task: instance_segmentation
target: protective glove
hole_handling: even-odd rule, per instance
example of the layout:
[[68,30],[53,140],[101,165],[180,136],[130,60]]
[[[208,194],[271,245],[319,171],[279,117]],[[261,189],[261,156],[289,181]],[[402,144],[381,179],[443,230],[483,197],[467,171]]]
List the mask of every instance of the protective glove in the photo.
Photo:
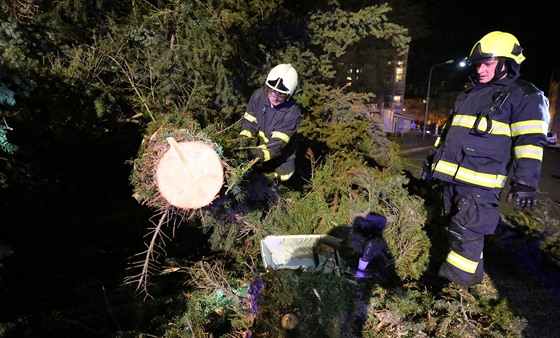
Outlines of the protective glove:
[[253,148],[247,150],[247,155],[248,159],[253,160],[251,159],[259,158],[259,162],[262,162],[263,157],[262,153],[259,149]]
[[423,162],[422,170],[420,176],[420,178],[421,180],[430,181],[433,179],[431,169],[430,163],[427,160]]
[[235,140],[234,145],[235,148],[244,148],[250,146],[252,139],[248,137],[244,136],[239,136],[239,138]]
[[514,199],[514,210],[519,211],[526,209],[532,210],[536,204],[536,192],[535,194],[536,189],[525,185],[519,184],[514,184],[511,189],[507,196],[507,201],[509,202]]

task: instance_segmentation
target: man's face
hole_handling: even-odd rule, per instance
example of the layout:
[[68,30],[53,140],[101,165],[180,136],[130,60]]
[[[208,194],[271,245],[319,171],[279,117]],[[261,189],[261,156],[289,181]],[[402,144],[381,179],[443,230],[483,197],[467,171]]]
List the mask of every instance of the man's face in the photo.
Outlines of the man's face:
[[267,88],[268,98],[272,105],[275,106],[279,105],[283,103],[287,100],[288,94],[281,93],[272,89],[268,87]]
[[490,58],[492,59],[481,60],[481,61],[476,63],[477,65],[477,72],[479,80],[479,82],[483,84],[489,82],[494,78],[497,65],[498,65],[499,60],[494,58]]

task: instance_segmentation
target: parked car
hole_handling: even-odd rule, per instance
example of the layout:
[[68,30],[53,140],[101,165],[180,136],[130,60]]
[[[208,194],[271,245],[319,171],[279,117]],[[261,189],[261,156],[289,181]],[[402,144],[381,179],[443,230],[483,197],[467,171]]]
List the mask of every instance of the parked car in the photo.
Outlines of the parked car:
[[557,133],[553,132],[548,132],[547,135],[547,140],[549,145],[555,145],[557,142]]

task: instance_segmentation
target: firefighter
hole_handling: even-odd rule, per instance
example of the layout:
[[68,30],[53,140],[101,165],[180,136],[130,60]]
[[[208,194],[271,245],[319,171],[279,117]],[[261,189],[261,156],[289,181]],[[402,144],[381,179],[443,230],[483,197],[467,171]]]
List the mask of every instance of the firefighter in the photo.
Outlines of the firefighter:
[[[242,130],[239,136],[241,146],[249,148],[247,152],[249,159],[257,159],[262,165],[259,169],[269,178],[280,181],[287,181],[295,172],[296,133],[301,121],[301,115],[298,105],[292,96],[298,84],[298,74],[291,64],[279,64],[270,71],[263,87],[259,88],[253,92],[242,120]],[[257,145],[249,147],[254,140]]]
[[483,254],[484,236],[494,233],[499,220],[500,195],[509,177],[510,190],[507,196],[507,201],[513,201],[515,210],[531,209],[535,204],[543,154],[549,120],[548,101],[543,92],[530,83],[520,79],[520,65],[525,58],[522,47],[515,36],[506,32],[494,31],[486,35],[475,44],[467,59],[476,71],[470,77],[471,87],[457,97],[454,109],[424,164],[422,175],[423,180],[434,178],[442,181],[444,213],[451,217],[447,230],[449,252],[439,271],[439,276],[446,281],[469,287],[481,283],[483,278]]

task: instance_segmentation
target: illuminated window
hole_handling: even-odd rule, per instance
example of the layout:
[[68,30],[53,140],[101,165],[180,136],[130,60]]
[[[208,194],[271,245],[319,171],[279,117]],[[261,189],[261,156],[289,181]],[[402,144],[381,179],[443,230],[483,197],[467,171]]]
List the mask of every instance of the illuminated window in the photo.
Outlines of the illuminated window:
[[398,68],[397,66],[395,74],[396,72],[395,81],[398,82],[399,82],[403,80],[403,68],[399,67]]

